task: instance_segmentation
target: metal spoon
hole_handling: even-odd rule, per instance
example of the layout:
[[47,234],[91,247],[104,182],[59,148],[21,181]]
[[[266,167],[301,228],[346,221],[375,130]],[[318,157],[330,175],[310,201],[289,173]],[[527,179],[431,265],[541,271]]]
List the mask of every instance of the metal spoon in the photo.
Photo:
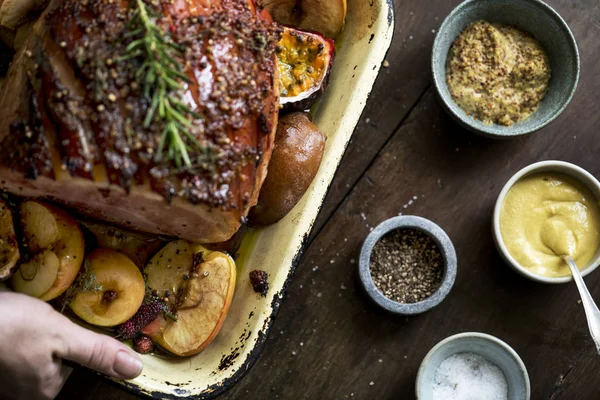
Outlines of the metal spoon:
[[600,312],[585,284],[582,276],[575,262],[571,256],[565,255],[561,257],[566,261],[569,266],[580,295],[584,308],[591,336],[596,346],[598,352],[600,355]]

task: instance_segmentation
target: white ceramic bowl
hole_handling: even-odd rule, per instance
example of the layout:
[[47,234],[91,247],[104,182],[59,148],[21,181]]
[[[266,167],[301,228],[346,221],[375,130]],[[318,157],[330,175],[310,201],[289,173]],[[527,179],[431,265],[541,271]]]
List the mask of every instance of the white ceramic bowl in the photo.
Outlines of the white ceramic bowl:
[[[507,193],[518,180],[532,174],[543,172],[551,172],[562,173],[575,179],[590,189],[595,198],[600,200],[600,182],[588,172],[580,167],[570,163],[562,161],[549,160],[532,164],[522,169],[510,178],[503,188],[499,195],[494,209],[493,220],[493,235],[496,246],[500,254],[508,264],[518,273],[532,280],[539,282],[554,284],[570,282],[572,278],[571,276],[563,277],[546,277],[535,274],[523,267],[513,258],[504,244],[500,230],[500,212],[502,204]],[[600,265],[600,247],[596,252],[594,256],[586,266],[581,269],[582,275],[584,276],[590,273]]]
[[507,344],[501,340],[488,334],[473,332],[467,332],[451,336],[441,341],[429,351],[422,362],[417,375],[416,386],[416,392],[417,400],[431,400],[435,373],[439,365],[447,358],[455,354],[464,352],[477,354],[494,364],[503,372],[508,384],[508,400],[530,400],[530,380],[525,365],[517,353]]

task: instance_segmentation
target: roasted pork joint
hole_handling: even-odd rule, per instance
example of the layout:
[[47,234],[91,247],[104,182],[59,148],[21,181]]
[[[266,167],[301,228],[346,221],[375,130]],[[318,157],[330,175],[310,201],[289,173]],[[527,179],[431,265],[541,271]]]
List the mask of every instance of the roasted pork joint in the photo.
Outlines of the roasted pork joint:
[[245,0],[120,0],[52,0],[13,61],[0,97],[0,189],[25,197],[40,197],[61,203],[91,217],[146,232],[174,236],[197,242],[212,243],[228,240],[238,229],[257,199],[272,152],[279,100],[279,88],[274,49],[280,35],[280,29],[260,16],[254,4]]

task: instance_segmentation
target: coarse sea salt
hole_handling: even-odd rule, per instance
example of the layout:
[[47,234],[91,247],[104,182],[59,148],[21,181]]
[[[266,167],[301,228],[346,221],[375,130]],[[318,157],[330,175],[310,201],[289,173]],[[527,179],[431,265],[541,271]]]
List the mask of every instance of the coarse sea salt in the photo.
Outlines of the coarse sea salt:
[[508,383],[502,371],[495,365],[479,355],[472,353],[457,353],[445,359],[438,367],[435,372],[432,395],[432,400],[508,400]]

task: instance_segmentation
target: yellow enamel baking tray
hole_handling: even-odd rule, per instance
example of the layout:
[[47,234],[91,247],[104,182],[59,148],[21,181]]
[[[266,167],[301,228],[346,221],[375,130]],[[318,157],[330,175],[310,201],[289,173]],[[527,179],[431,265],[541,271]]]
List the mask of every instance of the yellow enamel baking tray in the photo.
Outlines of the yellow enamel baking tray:
[[[394,21],[392,0],[348,0],[348,12],[345,28],[336,42],[336,56],[328,87],[319,103],[313,109],[314,121],[327,137],[326,149],[321,167],[311,187],[301,201],[285,219],[268,228],[248,232],[239,253],[237,287],[228,316],[217,338],[200,354],[187,358],[171,358],[149,355],[143,356],[144,372],[135,380],[117,383],[136,393],[158,399],[188,397],[207,399],[215,397],[232,387],[252,366],[260,354],[274,317],[284,296],[322,203],[366,102],[392,39]],[[269,290],[266,298],[254,293],[247,274],[253,269],[263,269],[269,274]]]

